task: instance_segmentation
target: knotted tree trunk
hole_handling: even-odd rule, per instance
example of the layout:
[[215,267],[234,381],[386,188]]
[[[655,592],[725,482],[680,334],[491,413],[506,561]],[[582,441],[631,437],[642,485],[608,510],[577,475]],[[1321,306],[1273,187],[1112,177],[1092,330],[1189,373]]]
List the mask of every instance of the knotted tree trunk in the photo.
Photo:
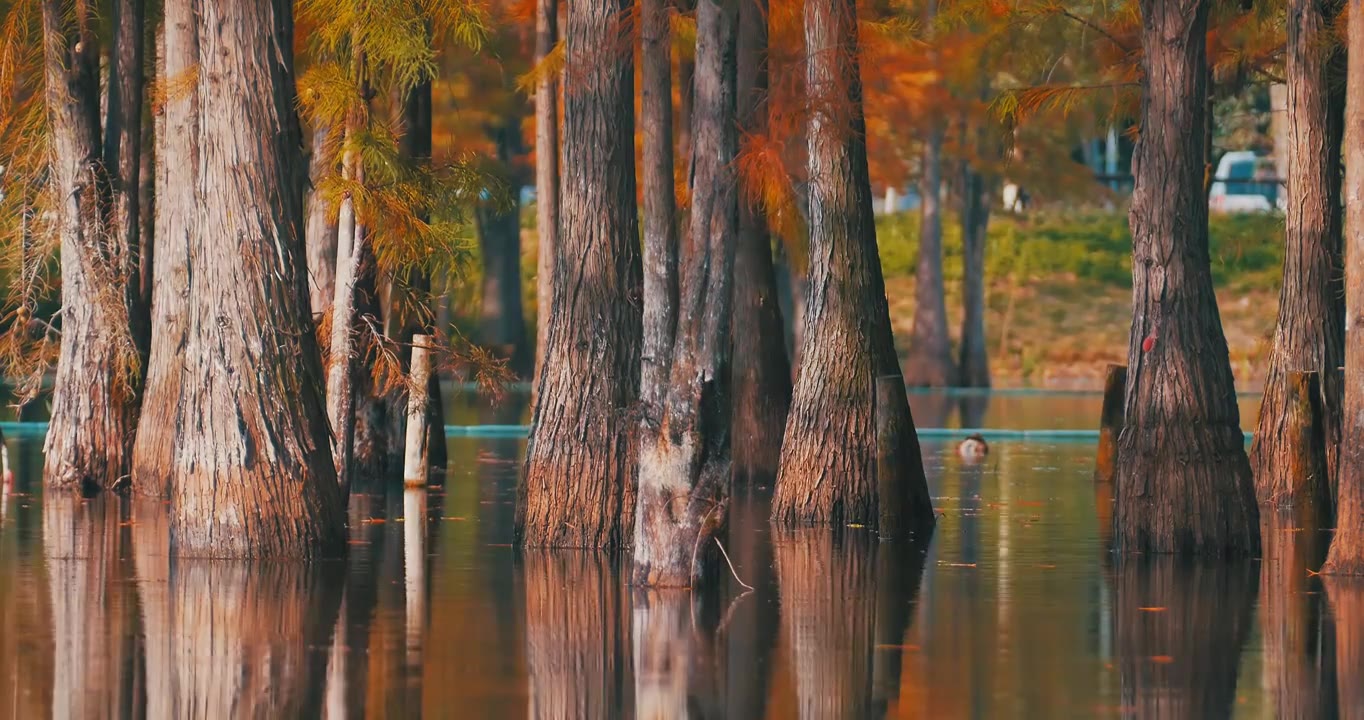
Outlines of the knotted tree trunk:
[[1345,391],[1335,533],[1322,573],[1364,574],[1364,0],[1348,0],[1348,64],[1344,137],[1345,161],[1345,271],[1347,311],[1345,353]]
[[[773,520],[782,523],[875,523],[878,515],[874,384],[877,377],[899,374],[877,248],[866,153],[855,5],[851,0],[809,0],[804,8],[807,55],[807,87],[814,111],[809,126],[810,262],[804,302],[801,363],[783,443],[780,469],[773,504]],[[934,522],[921,463],[916,463],[919,442],[906,404],[902,435],[886,443],[898,450],[896,465],[909,495],[919,500],[907,509],[906,528],[914,532],[931,530]]]
[[1144,89],[1140,125],[1143,130],[1134,163],[1135,184],[1130,215],[1133,244],[1133,318],[1129,347],[1125,419],[1117,454],[1115,543],[1119,551],[1217,555],[1253,555],[1259,551],[1258,516],[1225,341],[1213,288],[1209,259],[1204,164],[1208,81],[1206,50],[1207,0],[1143,0]]
[[[761,209],[741,198],[734,271],[733,349],[732,362],[732,448],[735,478],[739,481],[768,482],[776,476],[784,427],[791,400],[791,368],[785,342],[783,320],[777,297],[776,277],[766,219]],[[762,135],[768,133],[768,0],[739,0],[737,51],[737,112],[741,135]]]
[[[730,331],[735,239],[738,228],[737,180],[734,167],[738,139],[735,118],[735,38],[739,0],[698,0],[694,120],[695,159],[689,247],[675,338],[671,344],[666,390],[659,405],[646,405],[640,448],[640,481],[637,504],[633,581],[638,586],[691,587],[701,580],[709,558],[717,557],[711,540],[726,521],[730,475]],[[658,397],[647,387],[642,395]]]
[[168,488],[172,504],[171,545],[179,555],[221,557],[306,556],[344,550],[344,512],[331,457],[319,355],[309,314],[302,213],[304,179],[291,58],[277,49],[292,47],[292,6],[283,0],[255,4],[174,0],[166,4],[166,85],[192,87],[166,99],[165,171],[157,194],[167,225],[156,275],[156,306],[146,406],[138,436],[134,482],[150,490]]
[[142,384],[147,322],[139,288],[139,187],[142,131],[143,7],[140,0],[118,0],[114,5],[115,42],[111,50],[107,132],[101,133],[97,18],[89,4],[68,5],[57,0],[42,2],[47,115],[53,142],[51,181],[54,185],[61,246],[62,301],[61,344],[45,452],[45,484],[52,488],[76,488],[88,495],[116,485],[128,475]]
[[628,5],[620,0],[587,0],[569,7],[565,69],[564,166],[570,175],[561,186],[562,231],[556,267],[547,349],[538,385],[517,512],[518,537],[527,546],[613,547],[632,538],[636,460],[632,432],[637,423],[627,414],[638,396],[641,332],[640,291],[641,273],[634,170],[633,57],[618,41],[628,35],[620,23],[629,22]]
[[1288,372],[1315,371],[1321,378],[1323,391],[1334,386],[1326,381],[1344,362],[1344,314],[1341,263],[1341,107],[1344,95],[1332,90],[1334,43],[1327,40],[1336,13],[1335,3],[1312,0],[1291,0],[1289,9],[1287,66],[1288,88],[1288,195],[1283,276],[1271,362],[1250,457],[1259,502],[1281,506],[1330,495],[1329,476],[1300,476],[1292,459],[1313,452],[1297,445],[1304,440],[1334,447],[1340,436],[1340,399],[1335,392],[1322,392],[1323,435],[1310,436],[1290,431]]

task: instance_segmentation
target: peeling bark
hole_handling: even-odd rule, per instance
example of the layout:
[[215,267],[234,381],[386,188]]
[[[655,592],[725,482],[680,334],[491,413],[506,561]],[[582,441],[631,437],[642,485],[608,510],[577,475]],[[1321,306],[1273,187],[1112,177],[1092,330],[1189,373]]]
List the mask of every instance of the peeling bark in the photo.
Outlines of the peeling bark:
[[730,332],[735,243],[738,226],[738,196],[734,162],[738,142],[735,118],[735,40],[739,0],[698,0],[696,69],[694,182],[690,223],[691,251],[687,257],[675,338],[671,338],[666,395],[658,399],[645,385],[645,424],[641,434],[632,583],[652,587],[692,587],[701,582],[715,553],[711,540],[726,523],[730,477]]

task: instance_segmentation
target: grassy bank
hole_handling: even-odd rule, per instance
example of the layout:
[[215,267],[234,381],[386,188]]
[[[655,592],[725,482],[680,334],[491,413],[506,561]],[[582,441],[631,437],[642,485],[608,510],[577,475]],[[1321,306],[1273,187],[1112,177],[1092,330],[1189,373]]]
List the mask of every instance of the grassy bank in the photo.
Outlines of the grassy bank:
[[[1126,214],[1048,215],[1035,213],[1025,218],[999,214],[991,217],[987,253],[987,333],[995,384],[1000,387],[1030,386],[1080,388],[1100,387],[1107,363],[1125,363],[1130,319],[1131,243]],[[1283,248],[1283,220],[1276,215],[1214,216],[1211,221],[1211,258],[1222,318],[1239,391],[1257,389],[1262,379],[1274,324]],[[878,218],[878,234],[892,321],[898,339],[907,337],[913,317],[919,217],[913,213]],[[960,231],[953,215],[944,226],[944,263],[949,319],[954,345],[959,342],[962,261]],[[529,227],[523,231],[523,286],[528,326],[533,337],[534,316],[535,232]],[[473,276],[453,297],[458,317],[476,317],[479,281]],[[476,338],[476,327],[466,319],[460,324]]]

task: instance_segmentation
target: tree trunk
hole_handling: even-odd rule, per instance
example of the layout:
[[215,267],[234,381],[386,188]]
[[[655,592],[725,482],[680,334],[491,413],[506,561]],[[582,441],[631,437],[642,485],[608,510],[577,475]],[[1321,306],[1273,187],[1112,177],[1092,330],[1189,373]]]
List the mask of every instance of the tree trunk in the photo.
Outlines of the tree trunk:
[[1225,340],[1213,288],[1208,247],[1204,154],[1208,138],[1203,119],[1207,109],[1206,34],[1208,6],[1207,0],[1142,0],[1144,72],[1141,124],[1143,132],[1134,163],[1135,185],[1130,213],[1133,242],[1133,320],[1130,336],[1124,426],[1117,453],[1115,540],[1118,551],[1216,555],[1253,555],[1259,551],[1258,517]]
[[99,56],[93,10],[83,2],[72,8],[56,0],[46,0],[42,3],[47,111],[53,142],[51,178],[59,198],[57,217],[61,243],[62,294],[61,345],[45,450],[45,484],[52,488],[76,488],[88,495],[113,486],[128,475],[131,444],[136,427],[143,366],[138,339],[144,338],[138,276],[138,192],[141,127],[141,3],[137,0],[117,1],[113,72],[108,107],[112,124],[106,144],[101,142]]
[[624,679],[631,662],[628,618],[624,608],[627,603],[613,560],[600,554],[529,551],[524,556],[526,599],[525,608],[526,662],[528,678],[528,717],[535,720],[595,720],[613,715],[630,703]]
[[575,86],[565,90],[563,164],[570,176],[561,185],[561,235],[544,372],[539,380],[517,511],[518,538],[527,546],[613,547],[628,543],[633,533],[636,456],[632,436],[636,423],[628,414],[638,396],[641,322],[639,307],[641,274],[634,166],[633,57],[619,51],[617,41],[629,20],[628,3],[618,0],[585,0],[569,7],[565,75]]
[[[791,398],[791,369],[786,346],[767,223],[761,209],[741,200],[735,262],[732,373],[732,448],[735,480],[766,483],[777,475],[782,435]],[[768,0],[739,0],[737,104],[740,135],[768,133],[767,89],[768,85]]]
[[[332,311],[325,391],[327,416],[333,436],[332,458],[343,504],[347,501],[356,472],[355,451],[357,431],[357,402],[358,350],[356,320],[359,315],[364,275],[371,274],[367,267],[374,264],[374,259],[351,197],[343,197],[338,214],[337,266]],[[363,174],[358,152],[347,150],[343,165],[343,175],[348,179],[362,184]],[[346,128],[348,138],[357,128]]]
[[963,250],[963,316],[957,373],[957,383],[964,387],[990,387],[991,383],[985,325],[986,302],[985,254],[987,243],[987,233],[990,210],[990,198],[986,178],[966,161],[962,161],[962,177],[961,218]]
[[344,551],[344,511],[330,455],[318,350],[307,309],[308,293],[302,234],[303,172],[291,58],[277,49],[293,47],[291,4],[280,0],[255,5],[175,0],[166,5],[167,77],[198,73],[194,90],[168,100],[164,184],[157,189],[170,231],[157,236],[184,240],[163,245],[156,273],[157,298],[146,410],[139,430],[134,482],[149,488],[170,488],[172,546],[178,555],[218,557],[307,556]]
[[935,124],[928,132],[922,152],[922,174],[920,182],[921,216],[915,294],[915,309],[908,353],[905,363],[905,379],[910,386],[945,387],[953,384],[950,340],[948,336],[942,254],[941,177],[942,129]]
[[1348,63],[1344,136],[1345,180],[1345,272],[1347,317],[1346,322],[1344,402],[1335,533],[1322,573],[1364,574],[1364,0],[1348,0]]
[[696,147],[690,230],[691,239],[675,337],[671,350],[671,367],[662,406],[646,407],[645,425],[641,432],[633,584],[656,587],[693,587],[702,580],[709,559],[717,557],[711,541],[726,521],[730,475],[730,332],[735,246],[738,223],[738,191],[734,163],[738,142],[735,114],[735,40],[739,0],[698,0],[694,131]]
[[1136,717],[1164,719],[1230,717],[1236,705],[1236,688],[1241,650],[1250,631],[1256,586],[1257,565],[1248,560],[1235,560],[1224,564],[1186,565],[1176,558],[1148,558],[1122,558],[1115,573],[1117,662],[1121,679],[1121,705]]
[[318,127],[313,132],[309,170],[310,190],[307,196],[306,237],[306,247],[311,313],[316,316],[324,315],[330,310],[335,292],[337,249],[337,224],[328,219],[327,203],[315,190],[325,176],[336,171],[337,158],[326,150],[326,140],[330,130],[325,127]]
[[[558,81],[548,73],[542,73],[536,87],[534,102],[535,109],[537,273],[536,301],[537,309],[534,386],[538,387],[541,369],[548,344],[548,331],[552,309],[556,249],[559,235],[559,154]],[[536,0],[536,17],[535,63],[539,64],[551,53],[557,42],[558,28],[558,0]]]
[[[677,221],[673,145],[670,12],[667,0],[643,0],[641,7],[641,112],[640,123],[643,140],[641,172],[643,187],[643,286],[644,296],[640,399],[647,421],[644,432],[661,421],[667,393],[678,319],[679,287],[679,230]],[[681,91],[685,95],[693,90],[685,86]]]
[[[1284,267],[1273,350],[1250,457],[1259,503],[1285,506],[1320,496],[1329,498],[1330,477],[1295,474],[1292,459],[1313,451],[1296,445],[1307,437],[1289,431],[1285,424],[1289,417],[1286,375],[1310,370],[1323,379],[1344,363],[1344,309],[1340,301],[1344,291],[1341,269],[1341,114],[1333,99],[1331,69],[1334,43],[1327,42],[1335,12],[1328,0],[1291,0],[1289,9],[1287,66],[1288,90],[1288,194]],[[1340,408],[1335,393],[1321,394],[1326,445],[1340,442]]]
[[519,150],[521,133],[519,119],[514,117],[491,129],[499,163],[509,178],[508,187],[512,196],[509,206],[480,205],[477,213],[478,228],[483,264],[483,279],[481,313],[482,344],[507,360],[509,369],[521,378],[533,374],[534,354],[527,342],[521,287],[521,264],[519,182],[515,180],[512,165]]
[[[857,56],[856,9],[852,0],[808,0],[805,9],[808,90],[815,111],[809,124],[810,262],[804,303],[801,363],[785,432],[772,516],[779,523],[875,524],[878,517],[876,455],[873,409],[875,377],[899,374],[877,247],[866,153],[861,84]],[[922,464],[913,468],[909,456],[917,453],[918,441],[911,416],[897,445],[902,451],[898,462],[907,476],[905,486],[924,483]],[[907,528],[914,532],[931,530],[934,520],[931,507],[915,507],[907,517]]]
[[[400,144],[401,151],[409,160],[425,165],[430,165],[432,154],[432,81],[428,77],[408,92],[402,103],[402,123],[404,130]],[[423,334],[438,338],[437,343],[449,341],[450,329],[439,322],[433,303],[431,277],[424,269],[416,268],[408,272],[409,291],[415,294],[423,310],[414,317],[409,312],[398,340],[410,348],[414,335]],[[428,460],[431,467],[444,469],[448,461],[444,430],[445,420],[439,370],[432,369],[427,386],[427,438]],[[395,440],[405,436],[405,426],[399,427],[403,413],[394,413],[391,448],[401,447]]]

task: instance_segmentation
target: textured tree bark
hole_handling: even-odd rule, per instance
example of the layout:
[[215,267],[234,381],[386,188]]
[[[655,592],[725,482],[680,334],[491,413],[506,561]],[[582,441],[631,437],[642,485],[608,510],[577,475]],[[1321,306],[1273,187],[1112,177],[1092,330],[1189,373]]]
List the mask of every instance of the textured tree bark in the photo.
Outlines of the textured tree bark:
[[310,190],[307,195],[306,236],[306,247],[311,313],[316,316],[324,315],[330,310],[335,294],[337,251],[337,224],[329,220],[327,203],[315,190],[322,178],[336,170],[337,160],[333,153],[326,152],[325,145],[330,129],[326,127],[314,128],[309,165]]
[[1256,586],[1257,565],[1247,560],[1234,560],[1224,564],[1186,564],[1177,558],[1121,558],[1115,572],[1117,661],[1121,679],[1122,705],[1141,718],[1189,718],[1230,717],[1235,706],[1240,651],[1250,631]]
[[[807,88],[815,111],[809,124],[810,264],[804,305],[801,362],[783,442],[781,462],[773,504],[773,520],[779,523],[875,524],[877,520],[876,439],[873,424],[874,378],[898,373],[877,246],[867,165],[861,84],[857,56],[856,9],[850,0],[811,0],[806,4]],[[908,455],[919,446],[911,416],[897,445],[905,455],[899,462],[907,469]],[[932,515],[910,522],[911,532],[931,530]]]
[[[538,387],[542,364],[548,345],[548,331],[551,315],[560,219],[559,206],[559,146],[558,81],[548,73],[544,73],[537,84],[534,98],[535,116],[537,269],[537,335],[535,353],[536,360],[533,386]],[[558,40],[558,0],[536,0],[536,19],[535,62],[540,63],[551,53]]]
[[526,597],[526,655],[529,700],[528,717],[534,720],[591,720],[607,717],[632,704],[624,679],[631,664],[631,647],[624,589],[611,559],[598,553],[566,553],[531,550],[524,554]]
[[317,650],[329,643],[341,600],[343,584],[341,565],[326,563],[252,563],[214,560],[171,561],[162,509],[153,507],[137,512],[133,544],[146,649],[148,717],[216,718],[227,708],[240,717],[321,717],[328,654]]
[[[717,556],[711,540],[726,523],[730,477],[730,333],[735,244],[738,227],[738,185],[734,165],[738,142],[735,114],[735,43],[739,0],[698,0],[694,122],[695,158],[689,244],[692,250],[687,259],[666,391],[660,405],[647,406],[641,435],[633,562],[633,584],[653,587],[692,587],[702,582],[709,561]],[[652,393],[646,385],[641,394],[647,400]]]
[[924,527],[933,527],[935,515],[927,488],[921,453],[917,443],[905,447],[900,444],[907,433],[913,432],[913,420],[910,414],[903,378],[899,375],[879,376],[875,382],[874,411],[876,442],[876,465],[879,514],[878,531],[882,540],[901,539],[911,536]]
[[986,178],[963,160],[962,167],[962,205],[961,216],[963,251],[963,316],[956,383],[964,387],[990,387],[991,383],[985,325],[986,300],[985,256],[990,208],[990,195]]
[[176,555],[219,557],[307,556],[344,551],[344,510],[330,457],[319,355],[307,309],[307,284],[302,237],[303,174],[290,54],[279,55],[277,47],[292,47],[292,7],[283,0],[254,4],[176,0],[166,5],[167,78],[195,78],[193,90],[167,100],[166,173],[158,193],[168,228],[156,272],[156,303],[146,411],[139,429],[134,481],[151,491],[169,487],[172,511],[171,538]]
[[133,570],[127,550],[131,543],[129,526],[120,527],[120,506],[113,498],[84,502],[65,493],[45,496],[42,507],[42,548],[45,558],[52,610],[51,625],[55,671],[52,692],[52,717],[130,717],[137,709],[133,686],[140,663],[135,662],[138,600],[133,581]]
[[1322,517],[1319,507],[1304,503],[1287,510],[1265,510],[1263,527],[1264,558],[1261,563],[1258,614],[1263,639],[1266,686],[1281,718],[1312,718],[1337,717],[1334,635],[1320,591],[1320,580],[1309,575],[1324,562],[1330,538],[1329,517]]
[[565,90],[563,163],[569,176],[561,185],[561,225],[547,351],[537,390],[517,511],[517,537],[525,546],[613,547],[626,544],[633,535],[636,454],[632,435],[637,423],[628,416],[639,390],[641,315],[639,308],[641,275],[634,167],[633,58],[616,47],[629,6],[621,0],[588,0],[569,7],[565,74],[574,84]]
[[[644,295],[640,401],[646,417],[645,433],[649,423],[656,424],[660,421],[667,392],[679,312],[679,229],[677,221],[673,147],[670,10],[668,0],[641,0],[641,107],[643,210],[643,289]],[[684,95],[693,91],[689,86],[681,88]]]
[[[1286,425],[1295,414],[1288,405],[1291,383],[1286,381],[1289,373],[1307,371],[1323,376],[1344,363],[1344,308],[1340,301],[1344,291],[1341,268],[1341,108],[1333,102],[1333,60],[1336,44],[1327,42],[1337,10],[1332,0],[1291,0],[1289,5],[1287,66],[1288,90],[1288,200],[1285,216],[1285,257],[1273,348],[1250,459],[1259,503],[1283,506],[1330,495],[1330,478],[1324,474],[1308,477],[1299,473],[1293,459],[1316,452],[1301,442],[1320,442],[1322,438],[1302,435]],[[1326,443],[1335,445],[1340,438],[1340,408],[1333,392],[1321,395]]]
[[1213,289],[1208,250],[1204,149],[1209,141],[1203,120],[1207,111],[1206,0],[1142,0],[1143,77],[1142,134],[1134,162],[1135,185],[1130,213],[1133,242],[1133,321],[1130,336],[1124,426],[1117,453],[1115,540],[1118,551],[1173,553],[1185,555],[1254,555],[1259,551],[1258,512],[1246,456],[1227,349]]
[[1345,184],[1345,277],[1347,310],[1345,352],[1344,405],[1337,499],[1336,530],[1322,573],[1364,574],[1364,1],[1348,0],[1348,63],[1344,139]]
[[519,118],[513,117],[503,124],[490,129],[497,151],[497,160],[510,177],[511,205],[504,207],[480,206],[477,212],[478,228],[483,264],[483,278],[481,312],[481,343],[508,361],[508,368],[520,377],[530,377],[534,368],[534,350],[528,345],[521,289],[521,264],[519,183],[513,176],[512,163],[519,152],[521,132]]
[[44,483],[50,488],[75,488],[88,496],[126,479],[141,392],[143,364],[137,338],[144,337],[139,288],[138,249],[138,168],[140,161],[142,44],[140,0],[117,1],[116,32],[108,107],[111,133],[101,142],[99,54],[94,9],[82,2],[70,7],[56,0],[42,2],[47,111],[53,144],[51,181],[57,187],[62,279],[61,351],[56,371],[51,417],[45,447]]
[[[767,224],[762,211],[741,199],[735,261],[732,373],[732,454],[736,482],[768,483],[775,478],[779,464],[782,435],[791,399],[791,373]],[[739,0],[737,48],[737,107],[741,138],[746,135],[761,135],[768,132],[768,59],[768,0]]]

